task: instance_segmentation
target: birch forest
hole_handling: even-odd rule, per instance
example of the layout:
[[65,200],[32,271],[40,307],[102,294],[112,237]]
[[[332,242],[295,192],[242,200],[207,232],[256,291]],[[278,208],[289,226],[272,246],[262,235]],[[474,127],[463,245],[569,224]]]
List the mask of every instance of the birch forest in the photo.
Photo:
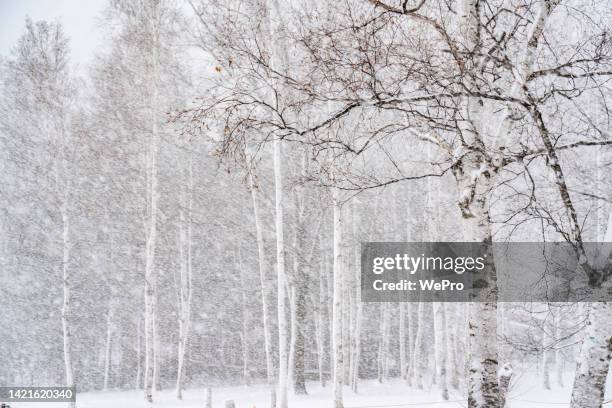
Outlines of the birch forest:
[[[89,29],[102,34],[87,63],[76,63],[70,46],[79,33],[68,34],[61,19],[22,18],[18,41],[0,57],[0,387],[74,387],[77,401],[40,403],[0,399],[1,407],[369,408],[410,407],[527,408],[612,408],[612,379],[607,380],[612,354],[612,289],[612,252],[592,263],[585,247],[612,241],[612,0],[108,0]],[[564,242],[578,265],[571,277],[584,278],[592,289],[608,290],[609,302],[498,302],[495,282],[486,284],[488,297],[480,302],[372,302],[362,300],[362,244],[366,242]],[[88,2],[73,1],[75,9],[88,7]]]

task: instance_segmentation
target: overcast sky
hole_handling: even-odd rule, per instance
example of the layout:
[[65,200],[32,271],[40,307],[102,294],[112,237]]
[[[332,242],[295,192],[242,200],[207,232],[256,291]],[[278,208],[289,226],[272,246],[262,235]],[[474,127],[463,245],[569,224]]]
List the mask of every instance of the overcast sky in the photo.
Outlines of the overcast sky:
[[93,50],[100,40],[101,32],[97,19],[108,0],[0,0],[0,54],[6,56],[14,45],[24,29],[26,14],[34,20],[46,19],[51,20],[59,19],[63,23],[66,34],[70,38],[73,60],[80,65],[86,64],[92,55]]

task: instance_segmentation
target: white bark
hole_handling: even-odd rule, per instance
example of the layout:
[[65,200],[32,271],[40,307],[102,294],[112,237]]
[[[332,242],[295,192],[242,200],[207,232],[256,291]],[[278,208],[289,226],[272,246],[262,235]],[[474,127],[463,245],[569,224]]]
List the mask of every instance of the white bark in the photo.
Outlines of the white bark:
[[411,362],[411,372],[415,386],[419,389],[423,389],[423,375],[425,366],[424,361],[424,353],[422,353],[424,336],[425,316],[425,302],[422,301],[418,303],[417,314],[416,328],[413,352]]
[[[305,368],[305,333],[307,313],[306,307],[308,287],[308,277],[307,270],[314,256],[318,234],[314,233],[310,256],[306,255],[303,250],[306,246],[304,241],[305,217],[306,206],[305,202],[305,188],[295,187],[294,192],[295,223],[293,248],[297,251],[293,257],[293,278],[291,282],[291,329],[290,370],[294,394],[299,395],[307,395]],[[305,151],[300,153],[302,157],[301,171],[306,172],[308,157]]]
[[153,377],[153,292],[153,284],[148,280],[152,278],[148,273],[145,278],[145,367],[144,382],[145,398],[150,404],[152,401]]
[[157,176],[155,160],[157,153],[157,145],[156,138],[154,135],[151,147],[151,153],[148,158],[148,169],[151,177],[149,194],[150,204],[150,211],[148,223],[148,232],[146,242],[145,275],[145,388],[145,398],[148,402],[152,402],[152,394],[154,378],[154,353],[155,297],[155,283],[156,279],[154,267],[155,250],[157,230]]
[[[342,276],[342,304],[341,308],[342,312],[342,341],[343,363],[343,384],[346,385],[350,384],[350,376],[352,336],[351,330],[352,316],[351,293],[352,289],[348,271],[350,271],[350,260],[347,242],[348,242],[348,229],[345,229],[345,234],[340,245],[340,251],[342,251],[342,265],[340,269]],[[345,215],[345,226],[351,225],[350,210],[348,206]]]
[[342,283],[343,279],[341,246],[342,234],[342,223],[341,204],[339,200],[339,192],[333,188],[333,251],[334,255],[333,268],[333,286],[332,333],[333,377],[333,388],[334,408],[343,408],[343,380],[344,372],[343,368],[342,331]]
[[327,285],[324,266],[325,260],[320,260],[318,271],[319,283],[319,291],[318,304],[315,323],[317,341],[318,373],[319,381],[322,387],[326,387],[325,373],[325,369],[327,365],[326,350],[329,343],[327,338],[329,323],[328,319],[329,319],[327,307],[328,298],[327,293]]
[[406,303],[400,301],[399,306],[399,340],[400,362],[400,378],[406,380],[407,369],[406,371],[407,363],[407,353],[406,348],[407,344],[406,333]]
[[247,286],[245,282],[245,273],[240,252],[238,255],[239,269],[241,285],[242,320],[242,332],[241,336],[242,344],[242,362],[243,380],[246,385],[250,385],[249,358],[250,353],[248,340],[250,327],[249,326],[248,315]]
[[446,355],[447,363],[447,380],[449,385],[457,391],[459,388],[459,379],[460,377],[458,355],[459,355],[458,346],[459,342],[457,330],[459,323],[459,317],[458,309],[454,303],[444,303],[445,308],[447,343],[447,357]]
[[[606,380],[609,370],[612,353],[612,303],[608,302],[591,303],[586,324],[586,329],[577,362],[570,407],[575,408],[600,408],[603,404]],[[612,242],[612,213],[608,220],[608,224],[604,236],[604,243]]]
[[110,373],[111,357],[112,341],[112,310],[110,305],[107,315],[105,350],[104,373],[103,390],[108,390],[109,381]]
[[416,320],[414,317],[414,305],[411,301],[406,304],[407,328],[407,343],[408,343],[406,360],[406,380],[407,384],[411,386],[414,373],[412,372],[414,358],[413,360],[415,346],[416,324]]
[[[463,157],[461,167],[454,170],[459,193],[458,203],[462,212],[464,229],[470,234],[468,240],[486,245],[492,243],[492,239],[488,209],[488,196],[491,182],[490,178],[494,176],[495,169],[488,165],[479,151],[486,150],[483,140],[484,129],[483,116],[483,102],[479,97],[467,96],[464,101],[464,114],[466,119],[461,125],[465,134],[473,134],[471,150]],[[487,268],[490,273],[484,301],[470,304],[469,336],[469,371],[468,408],[499,407],[500,400],[498,374],[497,329],[497,286],[492,253],[489,253]],[[470,52],[479,53],[481,46],[479,42],[479,22],[480,14],[477,0],[464,0],[461,4],[461,14],[460,19],[462,35],[464,43]],[[468,78],[465,85],[476,90],[478,85]]]
[[[563,375],[564,373],[565,359],[562,353],[562,348],[556,346],[554,359],[555,359],[556,382],[559,387],[564,387]],[[554,314],[555,338],[557,339],[561,339],[563,334],[562,333],[562,326],[561,311],[559,310]]]
[[136,333],[137,343],[136,345],[137,363],[136,381],[135,388],[138,389],[143,388],[142,377],[142,347],[141,324],[141,320],[142,319],[138,318],[136,329]]
[[277,270],[278,299],[277,299],[279,342],[279,360],[277,408],[287,408],[288,360],[289,354],[288,345],[289,329],[287,323],[287,310],[286,303],[287,299],[286,288],[285,263],[284,233],[283,230],[283,196],[282,175],[281,160],[282,156],[281,145],[281,141],[275,139],[273,143],[274,152],[273,156],[274,162],[276,217],[275,216],[276,236]]
[[606,378],[608,374],[612,352],[612,303],[593,303],[589,314],[584,338],[578,359],[570,407],[575,408],[601,408],[604,400]]
[[356,322],[354,330],[355,340],[355,348],[354,353],[352,358],[353,364],[353,370],[351,376],[351,384],[352,388],[355,393],[358,391],[359,373],[359,369],[361,354],[361,337],[362,315],[362,302],[357,299]]
[[501,369],[499,375],[500,400],[499,405],[500,408],[505,408],[507,405],[507,395],[510,387],[510,383],[512,378],[513,372],[512,366],[507,362]]
[[[70,251],[72,246],[70,234],[70,221],[68,213],[67,192],[64,193],[64,202],[62,206],[62,216],[63,232],[62,236],[63,244],[62,270],[63,292],[63,302],[61,314],[63,338],[63,346],[64,362],[66,378],[66,384],[69,388],[75,386],[72,362],[72,356],[71,347],[72,343],[69,319],[71,311],[70,292],[70,280],[69,271]],[[76,403],[72,402],[68,405],[74,407]]]
[[390,334],[390,307],[388,303],[382,302],[380,305],[380,325],[379,334],[380,332],[378,355],[378,380],[380,383],[384,382],[388,379],[389,371],[389,356]]
[[469,341],[469,350],[470,356],[469,373],[470,377],[468,407],[495,407],[499,405],[499,392],[497,376],[497,340],[495,334],[496,316],[496,310],[494,302],[481,302],[470,304]]
[[177,398],[182,400],[183,377],[185,368],[185,357],[188,346],[188,342],[191,324],[191,309],[193,293],[192,254],[192,223],[191,219],[192,213],[193,173],[191,157],[189,155],[187,174],[187,185],[183,192],[183,202],[181,206],[187,209],[180,208],[179,213],[179,246],[180,268],[178,287],[178,323],[179,329],[177,353],[177,364],[176,387]]
[[449,399],[447,373],[447,333],[446,318],[444,304],[435,301],[433,305],[434,331],[435,335],[435,345],[436,379],[436,383],[440,389],[442,397],[445,400]]
[[554,336],[552,335],[553,325],[551,321],[552,317],[549,312],[543,321],[542,334],[542,375],[543,387],[549,391],[551,388],[551,381],[550,376],[554,361],[553,359],[554,355],[554,351],[551,349],[554,345]]
[[274,408],[276,404],[276,391],[274,387],[274,369],[272,357],[272,335],[270,325],[271,317],[268,302],[268,297],[266,281],[266,267],[267,263],[266,258],[265,245],[263,235],[263,228],[261,224],[261,218],[259,214],[259,206],[257,196],[259,189],[255,182],[254,168],[249,173],[249,185],[253,208],[253,213],[256,231],[256,237],[258,253],[258,260],[260,284],[261,292],[264,345],[266,361],[266,376],[271,394],[271,408]]
[[[511,89],[510,96],[514,98],[523,98],[523,90],[528,77],[532,71],[532,67],[535,61],[536,53],[540,38],[552,12],[561,0],[538,0],[538,13],[534,21],[527,39],[523,53],[514,70],[514,80]],[[515,110],[512,105],[507,104],[503,112],[502,119],[497,130],[496,139],[498,145],[502,146],[506,145],[508,134],[509,136]]]
[[[276,137],[273,142],[273,152],[275,187],[275,214],[277,267],[277,304],[279,347],[278,387],[277,394],[277,408],[287,408],[288,367],[289,352],[288,345],[290,332],[287,322],[287,280],[285,270],[285,256],[283,222],[283,193],[281,165],[282,155],[282,142]],[[284,72],[288,67],[287,49],[282,32],[284,26],[282,10],[278,0],[270,0],[269,17],[270,15],[270,36],[277,40],[269,43],[273,64],[280,72]],[[276,90],[281,86],[278,82]]]
[[[145,252],[145,399],[149,402],[153,401],[153,391],[154,381],[159,379],[159,362],[157,338],[155,329],[156,321],[155,317],[156,289],[157,279],[155,267],[155,259],[157,240],[158,186],[158,168],[157,164],[158,146],[158,116],[159,110],[157,105],[158,101],[157,66],[158,61],[157,44],[152,40],[150,45],[151,71],[148,79],[151,92],[151,99],[149,103],[151,129],[147,159],[148,202],[149,212],[148,216]],[[158,27],[156,27],[158,19],[158,5],[152,5],[148,18],[147,26],[153,39],[157,38],[156,34]]]
[[153,367],[154,387],[154,391],[162,391],[161,382],[161,352],[160,333],[159,310],[158,306],[159,298],[159,294],[157,290],[157,277],[156,275],[155,285],[156,289],[155,290],[154,306],[153,319],[153,335],[154,339],[153,348],[153,361],[154,369]]
[[359,230],[360,221],[357,204],[359,202],[354,198],[353,217],[353,223],[354,255],[354,263],[353,267],[354,271],[355,283],[353,291],[352,290],[354,309],[353,326],[351,331],[353,340],[352,341],[353,350],[352,351],[351,362],[350,383],[354,392],[358,392],[359,369],[361,353],[361,337],[362,315],[362,303],[360,297],[361,280],[360,259],[361,255],[359,241],[360,243]]

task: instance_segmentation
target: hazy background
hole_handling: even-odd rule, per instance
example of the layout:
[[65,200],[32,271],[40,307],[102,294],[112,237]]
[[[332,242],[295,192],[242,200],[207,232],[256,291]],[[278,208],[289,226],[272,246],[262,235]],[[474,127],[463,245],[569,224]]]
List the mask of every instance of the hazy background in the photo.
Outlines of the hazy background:
[[106,6],[107,0],[0,0],[0,54],[7,55],[18,40],[24,29],[26,16],[30,16],[34,20],[51,20],[60,19],[63,24],[66,34],[70,39],[73,61],[82,66],[88,62],[101,38],[101,32],[98,19],[100,12]]

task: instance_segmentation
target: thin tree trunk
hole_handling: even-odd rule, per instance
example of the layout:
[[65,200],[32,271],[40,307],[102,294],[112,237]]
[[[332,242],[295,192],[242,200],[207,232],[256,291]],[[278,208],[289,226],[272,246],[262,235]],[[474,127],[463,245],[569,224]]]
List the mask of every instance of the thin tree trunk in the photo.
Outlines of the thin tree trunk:
[[414,378],[416,387],[419,389],[423,389],[423,372],[425,367],[424,360],[426,354],[422,353],[425,325],[425,303],[422,301],[418,303],[417,312],[417,322],[411,366],[412,377]]
[[136,329],[137,331],[136,335],[137,339],[136,351],[137,357],[137,361],[136,384],[134,388],[139,389],[143,387],[142,378],[142,346],[141,341],[142,343],[141,328],[141,320],[139,316],[137,323]]
[[241,287],[242,318],[242,331],[241,335],[242,345],[242,363],[243,381],[245,385],[250,385],[249,357],[250,353],[248,340],[250,327],[248,319],[248,305],[247,286],[245,282],[245,272],[243,266],[242,257],[240,251],[238,251],[238,263],[240,277]]
[[[62,236],[63,246],[62,269],[63,295],[63,302],[61,314],[63,338],[63,348],[66,383],[67,387],[74,387],[75,383],[74,378],[72,362],[72,354],[71,350],[72,342],[69,319],[71,314],[69,265],[70,259],[70,250],[72,245],[70,235],[70,220],[68,215],[67,200],[67,192],[64,192],[64,201],[61,212],[62,216],[63,232]],[[68,404],[73,408],[76,404],[72,402]]]
[[[292,366],[293,364],[293,383],[294,393],[298,395],[303,395],[307,394],[305,378],[305,349],[304,326],[306,322],[306,288],[302,287],[302,283],[296,281],[293,304],[295,309],[293,325],[293,334],[292,339],[293,345],[292,349],[293,353]],[[306,279],[303,275],[301,279]]]
[[542,362],[542,375],[543,387],[548,390],[551,390],[550,373],[553,363],[553,353],[550,349],[554,340],[551,335],[552,325],[550,321],[552,317],[549,312],[545,317],[543,322],[542,333],[542,356],[541,354]]
[[333,270],[333,286],[332,333],[333,367],[333,388],[334,408],[343,408],[343,381],[344,373],[343,366],[342,321],[342,287],[343,279],[341,246],[342,234],[342,222],[341,205],[339,199],[339,192],[333,188],[333,251],[334,255]]
[[455,304],[445,303],[444,305],[445,309],[446,321],[447,345],[447,354],[448,380],[449,385],[455,390],[459,390],[459,379],[460,375],[459,370],[458,353],[457,348],[459,340],[457,337],[457,328],[459,324],[458,316],[459,317],[458,309]]
[[274,367],[272,357],[272,335],[270,325],[271,317],[268,302],[268,296],[266,284],[266,267],[267,263],[266,259],[265,246],[257,197],[257,192],[259,189],[255,182],[254,168],[249,173],[249,184],[251,195],[256,232],[256,236],[258,252],[259,272],[261,292],[263,326],[265,355],[266,359],[266,374],[267,382],[270,388],[271,396],[271,408],[275,408],[276,404],[276,392],[274,384]]
[[287,408],[288,404],[287,399],[288,365],[288,344],[289,330],[287,326],[286,289],[285,260],[285,256],[283,226],[283,193],[281,165],[282,152],[281,151],[281,142],[276,138],[273,143],[274,151],[273,157],[274,161],[275,188],[276,204],[276,238],[277,260],[278,307],[279,355],[278,392],[277,408]]
[[[340,246],[340,251],[342,251],[342,264],[341,268],[342,274],[342,303],[341,307],[342,313],[342,341],[343,363],[342,369],[343,375],[343,384],[350,384],[350,380],[351,334],[351,286],[349,280],[348,272],[350,269],[350,261],[347,252],[347,240],[344,236]],[[345,214],[347,221],[344,225],[350,225],[350,219],[348,219],[348,210]]]
[[406,313],[408,321],[407,322],[408,327],[407,332],[408,342],[406,374],[406,381],[409,386],[413,385],[414,370],[413,372],[414,365],[415,339],[417,331],[417,327],[414,310],[414,306],[413,302],[407,302],[406,305]]
[[325,371],[327,366],[326,351],[329,343],[327,338],[329,323],[329,318],[327,305],[328,303],[327,288],[327,284],[324,267],[324,260],[319,263],[319,293],[317,313],[317,350],[318,358],[319,380],[322,387],[326,387]]
[[433,306],[434,329],[435,339],[434,350],[436,367],[436,382],[441,391],[441,395],[444,400],[448,400],[449,396],[448,390],[447,369],[447,336],[446,317],[444,308],[444,304],[434,301]]
[[383,301],[380,305],[380,335],[378,355],[378,381],[381,383],[387,380],[389,374],[388,367],[390,336],[390,305]]
[[407,344],[406,339],[406,303],[400,301],[399,306],[399,342],[400,364],[400,378],[404,380],[406,379],[407,371],[407,352],[406,348]]
[[145,380],[144,378],[145,383],[144,387],[145,391],[145,398],[150,404],[152,401],[153,379],[153,300],[154,291],[152,283],[150,280],[153,276],[147,274],[145,285]]
[[[304,242],[304,215],[305,207],[303,202],[304,196],[304,192],[303,188],[297,188],[294,195],[295,201],[296,216],[293,248],[298,252],[294,254],[293,261],[293,285],[292,292],[291,351],[290,368],[294,394],[299,395],[307,395],[305,375],[305,343],[304,330],[306,323],[306,297],[308,289],[308,276],[304,269],[307,267],[308,261],[304,262],[300,262],[300,258],[306,256],[303,252],[305,247]],[[303,171],[305,171],[307,159],[306,154],[302,154],[302,165]]]
[[359,369],[361,353],[361,337],[362,303],[360,299],[361,275],[361,271],[359,267],[361,254],[359,242],[360,242],[359,232],[360,220],[358,209],[359,202],[353,198],[353,206],[352,229],[354,253],[353,258],[354,284],[352,290],[352,296],[354,313],[353,320],[353,326],[351,330],[352,338],[352,348],[350,378],[349,379],[352,390],[356,393],[358,391]]
[[110,373],[111,357],[112,331],[112,312],[110,304],[107,315],[105,350],[104,377],[103,386],[103,390],[108,390],[109,381]]
[[[162,391],[161,382],[161,358],[160,354],[161,350],[160,344],[159,313],[158,301],[159,303],[159,293],[156,288],[155,292],[154,306],[153,321],[153,334],[154,338],[153,351],[153,361],[154,367],[153,371],[154,383],[154,391]],[[155,287],[157,288],[157,277],[156,275],[155,283]]]
[[[560,346],[555,349],[555,359],[556,367],[555,365],[556,375],[556,381],[558,386],[564,387],[563,375],[564,373],[564,357]],[[561,339],[563,334],[562,331],[562,327],[561,310],[557,310],[554,314],[555,338],[557,339]]]
[[[361,338],[362,316],[363,312],[362,303],[360,300],[360,269],[355,265],[355,274],[356,282],[354,294],[356,307],[355,316],[355,326],[353,331],[354,341],[354,352],[352,358],[352,365],[353,369],[351,375],[351,385],[354,392],[358,393],[359,370],[361,355]],[[360,247],[356,245],[355,247],[356,255],[355,259],[360,259]]]
[[177,351],[177,364],[176,387],[177,398],[182,399],[183,380],[185,368],[185,357],[187,350],[191,324],[191,308],[193,292],[192,277],[192,224],[191,220],[192,208],[193,178],[192,159],[190,154],[188,159],[187,180],[187,187],[183,189],[183,202],[181,206],[186,208],[186,210],[180,209],[179,214],[179,241],[180,273],[178,285],[179,289],[178,297],[179,329],[179,335]]
[[[147,186],[149,214],[145,253],[145,400],[151,404],[154,382],[159,371],[156,363],[156,353],[155,304],[157,299],[156,288],[157,279],[155,267],[155,261],[157,238],[158,187],[157,161],[158,147],[157,89],[157,44],[151,43],[151,71],[149,81],[151,88],[150,113],[151,126],[151,134],[147,159]],[[155,22],[150,20],[151,32],[155,32]]]

